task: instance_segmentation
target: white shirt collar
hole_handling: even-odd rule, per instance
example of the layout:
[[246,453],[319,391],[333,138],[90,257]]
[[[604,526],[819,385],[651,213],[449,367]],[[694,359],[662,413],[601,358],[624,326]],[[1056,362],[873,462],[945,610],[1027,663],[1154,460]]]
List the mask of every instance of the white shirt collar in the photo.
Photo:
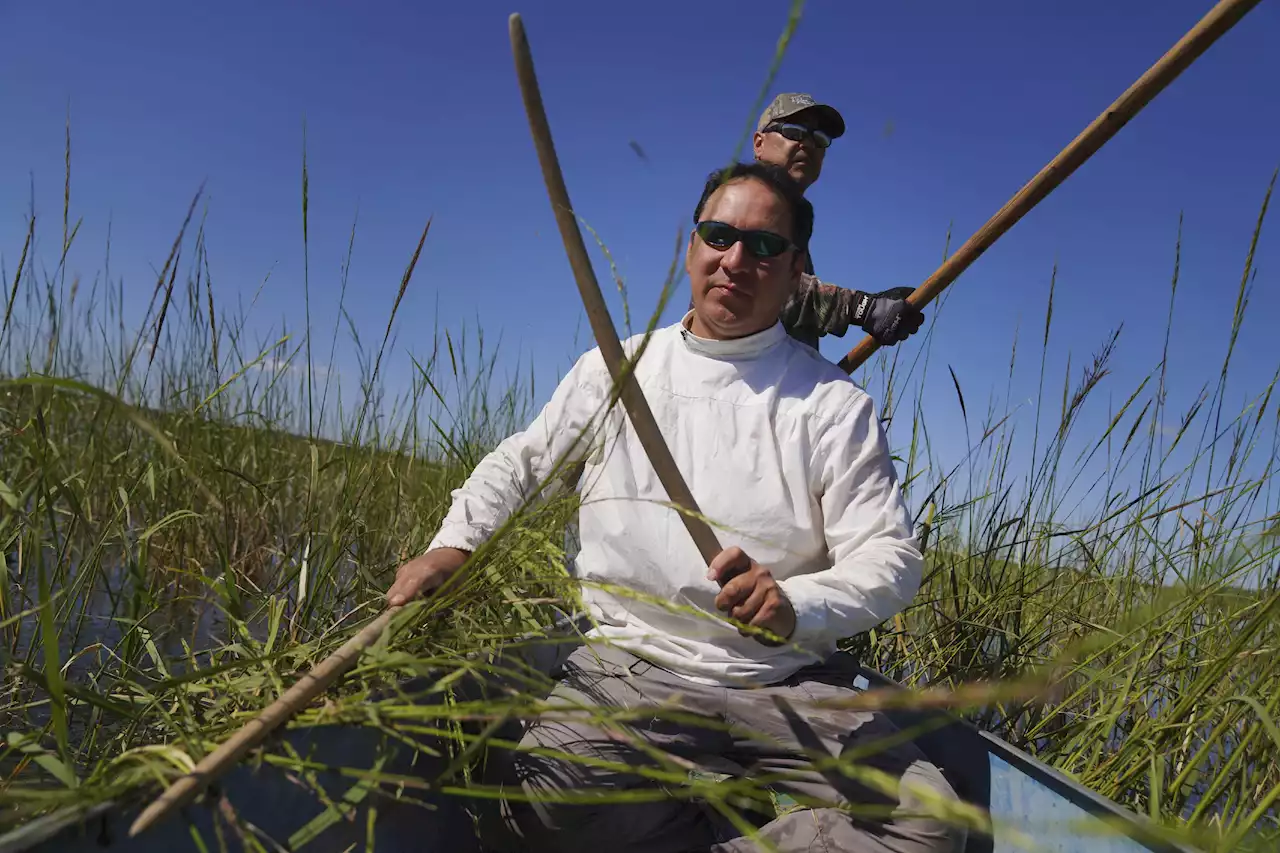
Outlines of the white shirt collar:
[[781,323],[777,322],[762,331],[744,337],[727,340],[719,340],[709,339],[698,336],[691,331],[691,322],[695,312],[691,308],[681,320],[681,336],[687,348],[694,353],[712,358],[729,360],[760,355],[780,343],[787,335]]

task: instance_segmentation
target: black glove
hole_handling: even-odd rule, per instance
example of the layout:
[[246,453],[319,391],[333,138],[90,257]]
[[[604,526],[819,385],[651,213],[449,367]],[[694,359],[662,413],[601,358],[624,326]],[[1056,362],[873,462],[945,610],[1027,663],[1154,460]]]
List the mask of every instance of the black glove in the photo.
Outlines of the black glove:
[[905,300],[915,290],[910,287],[898,287],[874,294],[856,291],[854,295],[852,323],[859,326],[883,346],[889,346],[904,340],[919,329],[924,320],[924,313],[910,306]]

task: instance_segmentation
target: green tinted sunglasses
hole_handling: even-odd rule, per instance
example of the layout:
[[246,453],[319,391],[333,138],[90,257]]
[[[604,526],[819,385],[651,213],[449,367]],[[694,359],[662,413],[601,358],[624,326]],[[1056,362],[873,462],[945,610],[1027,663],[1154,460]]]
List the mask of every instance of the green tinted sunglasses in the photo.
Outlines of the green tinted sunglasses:
[[765,132],[777,132],[791,141],[802,142],[807,138],[812,137],[818,148],[824,149],[830,146],[832,142],[831,136],[822,130],[808,128],[802,125],[787,123],[775,123],[765,127]]
[[746,249],[752,254],[761,258],[770,258],[778,256],[792,247],[791,241],[775,233],[761,230],[741,230],[722,222],[709,220],[700,222],[696,225],[694,231],[706,244],[719,250],[727,250],[735,243],[741,241]]

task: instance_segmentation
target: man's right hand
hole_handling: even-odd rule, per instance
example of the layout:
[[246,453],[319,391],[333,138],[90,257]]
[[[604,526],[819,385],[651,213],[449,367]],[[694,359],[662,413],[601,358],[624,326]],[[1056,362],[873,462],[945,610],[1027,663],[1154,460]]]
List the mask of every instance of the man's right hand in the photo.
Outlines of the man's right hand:
[[395,581],[386,594],[389,606],[403,605],[417,595],[432,592],[460,568],[470,555],[468,552],[453,548],[437,548],[403,564],[397,569]]

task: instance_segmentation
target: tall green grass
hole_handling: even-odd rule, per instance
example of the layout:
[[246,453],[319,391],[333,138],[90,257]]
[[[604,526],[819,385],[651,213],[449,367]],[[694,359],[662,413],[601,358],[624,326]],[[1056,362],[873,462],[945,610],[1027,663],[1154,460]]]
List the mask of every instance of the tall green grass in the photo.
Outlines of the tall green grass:
[[[442,331],[407,388],[390,388],[384,377],[395,316],[430,234],[406,249],[406,269],[374,349],[355,336],[360,375],[354,400],[329,381],[340,330],[280,329],[251,342],[248,316],[221,305],[211,279],[198,193],[179,228],[141,323],[129,316],[108,271],[86,288],[65,263],[79,229],[71,220],[69,177],[56,258],[36,260],[40,222],[15,237],[18,262],[7,270],[0,361],[0,546],[7,574],[0,588],[0,647],[6,675],[0,701],[3,822],[11,826],[62,804],[111,796],[182,772],[379,610],[396,564],[426,547],[454,489],[489,447],[530,418],[536,401],[529,383],[496,381],[499,358],[480,330]],[[1171,335],[1136,388],[1108,388],[1116,339],[1058,380],[1045,372],[1053,341],[1053,285],[1037,350],[1041,393],[1029,414],[994,407],[977,417],[974,390],[954,384],[971,448],[963,463],[946,470],[932,448],[924,403],[905,394],[933,369],[928,334],[879,355],[858,378],[879,400],[928,552],[927,580],[910,610],[848,644],[866,663],[912,686],[955,686],[979,679],[1009,684],[1052,673],[1049,692],[993,694],[963,710],[971,719],[1098,791],[1212,847],[1237,850],[1245,839],[1276,838],[1280,773],[1280,525],[1274,469],[1279,438],[1273,379],[1239,411],[1228,410],[1226,390],[1271,191],[1268,186],[1240,281],[1234,322],[1205,394],[1186,412],[1167,408]],[[469,653],[542,628],[577,603],[565,566],[573,495],[556,494],[515,517],[473,572],[437,598],[303,720],[360,713],[375,686],[409,674],[473,671]],[[464,756],[475,735],[436,723]],[[474,718],[485,708],[432,708],[432,714]],[[1179,233],[1169,295],[1169,325],[1177,295]],[[1102,389],[1124,403],[1099,413]],[[1100,416],[1105,426],[1089,436],[1079,430]],[[1015,346],[1009,374],[1027,354]]]

